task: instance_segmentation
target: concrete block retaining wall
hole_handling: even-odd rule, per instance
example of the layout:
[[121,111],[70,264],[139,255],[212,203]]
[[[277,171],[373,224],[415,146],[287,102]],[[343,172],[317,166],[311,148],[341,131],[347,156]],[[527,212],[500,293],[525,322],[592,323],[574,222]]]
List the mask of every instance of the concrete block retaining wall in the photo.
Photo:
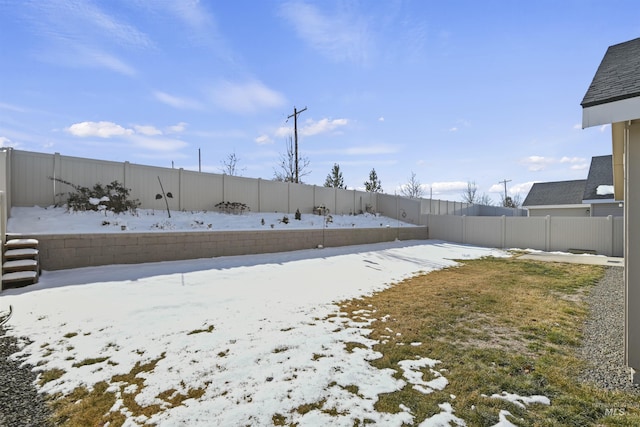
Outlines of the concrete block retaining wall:
[[427,227],[373,228],[302,230],[230,231],[200,232],[182,232],[124,233],[31,235],[29,237],[39,239],[40,263],[43,270],[55,270],[115,264],[125,264],[206,258],[223,256],[281,252],[315,248],[319,245],[333,247],[375,243],[396,240],[424,240],[429,238]]

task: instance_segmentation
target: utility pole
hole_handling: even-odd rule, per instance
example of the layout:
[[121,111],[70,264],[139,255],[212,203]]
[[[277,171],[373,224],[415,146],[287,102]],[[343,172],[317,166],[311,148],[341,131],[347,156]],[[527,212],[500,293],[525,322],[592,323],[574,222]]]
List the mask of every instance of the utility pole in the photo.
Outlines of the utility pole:
[[292,117],[294,118],[294,130],[295,152],[295,173],[294,182],[297,183],[299,182],[299,177],[298,154],[298,145],[297,122],[297,116],[301,113],[307,110],[307,107],[299,111],[298,111],[294,105],[294,113],[286,118],[288,119]]
[[510,180],[506,180],[505,178],[505,180],[498,182],[504,184],[504,202],[506,202],[507,198],[507,183],[512,181]]

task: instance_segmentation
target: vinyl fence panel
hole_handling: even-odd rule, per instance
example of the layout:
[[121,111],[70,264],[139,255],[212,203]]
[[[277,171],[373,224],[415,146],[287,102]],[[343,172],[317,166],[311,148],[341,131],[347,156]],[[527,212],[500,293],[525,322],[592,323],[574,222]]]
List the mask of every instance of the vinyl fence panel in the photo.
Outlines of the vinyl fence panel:
[[429,234],[430,238],[459,243],[464,243],[463,232],[463,225],[464,217],[444,215],[429,215],[428,220]]
[[269,180],[259,180],[260,198],[260,204],[259,211],[266,212],[280,212],[289,211],[288,203],[289,195],[289,183]]
[[197,211],[217,211],[216,205],[224,200],[224,175],[208,174],[180,169],[179,171],[180,179],[180,208],[183,209]]
[[54,177],[54,160],[52,155],[27,152],[18,152],[14,150],[10,155],[11,169],[12,174],[11,179],[11,196],[12,206],[32,206],[36,205],[46,207],[55,203],[54,194],[62,190],[48,177]]
[[529,249],[548,250],[547,243],[547,238],[546,227],[547,221],[546,217],[539,218],[535,217],[505,217],[505,247],[510,248]]
[[612,252],[613,240],[613,224],[612,217],[600,218],[602,217],[551,217],[550,224],[550,251],[566,251],[570,249],[589,250],[593,250],[600,254],[609,254]]
[[463,219],[464,226],[463,230],[465,243],[481,246],[495,247],[500,248],[504,246],[504,219],[501,217],[473,217],[465,216]]

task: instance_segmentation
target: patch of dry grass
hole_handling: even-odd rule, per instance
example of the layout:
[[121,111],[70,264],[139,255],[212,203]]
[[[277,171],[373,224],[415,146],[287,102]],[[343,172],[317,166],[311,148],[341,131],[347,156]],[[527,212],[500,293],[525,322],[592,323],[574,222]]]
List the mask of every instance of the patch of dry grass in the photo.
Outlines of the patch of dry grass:
[[[544,263],[514,259],[487,258],[479,260],[463,261],[463,265],[409,279],[370,297],[348,301],[342,305],[342,311],[357,319],[364,310],[376,310],[377,320],[372,323],[370,338],[380,341],[373,349],[384,355],[371,363],[376,367],[395,369],[401,377],[398,361],[430,356],[443,362],[436,366],[450,382],[444,390],[425,395],[407,386],[401,391],[380,396],[376,407],[378,411],[399,412],[401,403],[410,408],[417,423],[439,412],[438,403],[450,402],[458,416],[474,427],[497,424],[500,409],[507,409],[516,417],[518,425],[555,426],[616,425],[640,425],[640,398],[636,395],[601,390],[575,380],[585,363],[575,356],[575,348],[580,343],[582,326],[587,314],[587,307],[582,296],[604,275],[603,267],[572,264]],[[551,399],[552,405],[531,405],[524,410],[510,403],[485,397],[505,391],[525,396],[544,395]],[[612,417],[609,408],[630,408]]]
[[[127,419],[122,411],[110,412],[119,396],[127,413],[134,417],[142,415],[149,417],[163,410],[181,405],[188,399],[199,399],[205,392],[205,388],[188,388],[185,393],[180,393],[174,387],[162,392],[156,397],[164,403],[145,406],[140,405],[134,398],[144,389],[144,378],[139,374],[152,372],[159,361],[166,356],[162,355],[145,363],[138,362],[128,373],[120,375],[114,375],[109,382],[102,382],[97,384],[91,389],[84,387],[78,387],[69,395],[56,394],[49,400],[54,413],[53,421],[55,425],[71,427],[98,426],[108,425],[112,427],[122,426]],[[60,377],[65,371],[50,370],[42,374],[41,378],[51,381]],[[109,384],[115,384],[118,390],[117,394]]]

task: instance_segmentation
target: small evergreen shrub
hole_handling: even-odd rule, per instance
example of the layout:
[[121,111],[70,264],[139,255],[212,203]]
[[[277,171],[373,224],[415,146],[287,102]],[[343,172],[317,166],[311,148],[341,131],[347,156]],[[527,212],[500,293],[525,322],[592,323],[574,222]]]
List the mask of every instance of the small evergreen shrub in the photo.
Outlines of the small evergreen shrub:
[[294,216],[295,218],[295,220],[301,220],[301,212],[297,209]]
[[139,199],[129,199],[130,195],[130,189],[125,188],[120,182],[114,181],[104,186],[98,182],[91,188],[77,185],[59,178],[49,178],[58,182],[71,186],[76,191],[67,193],[68,197],[66,203],[68,211],[98,211],[105,210],[113,212],[117,214],[127,212],[135,213],[140,204]]

